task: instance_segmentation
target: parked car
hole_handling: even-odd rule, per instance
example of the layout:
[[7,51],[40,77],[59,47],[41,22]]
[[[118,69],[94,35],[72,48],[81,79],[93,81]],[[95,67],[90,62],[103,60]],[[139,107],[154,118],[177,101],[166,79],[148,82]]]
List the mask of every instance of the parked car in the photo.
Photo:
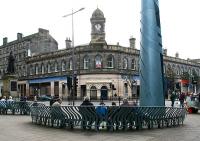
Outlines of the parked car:
[[50,96],[46,95],[42,95],[38,97],[37,100],[42,101],[49,101],[53,98]]

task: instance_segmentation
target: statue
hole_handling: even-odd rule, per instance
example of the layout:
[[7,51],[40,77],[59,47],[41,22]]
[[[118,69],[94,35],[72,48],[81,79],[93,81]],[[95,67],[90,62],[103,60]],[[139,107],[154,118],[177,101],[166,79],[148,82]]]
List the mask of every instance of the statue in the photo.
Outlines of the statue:
[[8,58],[8,63],[7,72],[8,74],[12,74],[15,73],[15,69],[14,65],[15,59],[11,50],[9,57]]

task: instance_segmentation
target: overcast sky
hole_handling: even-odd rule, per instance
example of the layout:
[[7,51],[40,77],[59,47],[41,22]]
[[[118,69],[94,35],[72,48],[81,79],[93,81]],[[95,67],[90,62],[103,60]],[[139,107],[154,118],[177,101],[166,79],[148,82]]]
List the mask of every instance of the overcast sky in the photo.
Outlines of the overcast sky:
[[[26,36],[38,32],[38,28],[48,29],[53,37],[58,41],[60,49],[65,47],[65,41],[66,37],[71,37],[71,17],[63,18],[63,15],[71,13],[72,7],[74,11],[83,7],[86,9],[74,15],[75,45],[85,44],[90,42],[91,26],[90,19],[93,12],[97,7],[102,10],[106,19],[105,30],[107,43],[112,44],[117,44],[118,41],[121,46],[129,46],[129,39],[131,36],[136,38],[136,48],[140,49],[139,43],[140,41],[140,14],[141,8],[140,4],[141,0],[0,0],[1,7],[0,10],[0,46],[3,42],[3,37],[8,37],[8,41],[16,40],[17,33],[19,32]],[[191,58],[191,59],[200,58],[200,44],[199,40],[200,28],[200,22],[199,18],[200,8],[200,0],[160,0],[160,13],[163,47],[167,49],[170,56],[175,56],[175,52],[179,52],[179,56],[184,59]]]

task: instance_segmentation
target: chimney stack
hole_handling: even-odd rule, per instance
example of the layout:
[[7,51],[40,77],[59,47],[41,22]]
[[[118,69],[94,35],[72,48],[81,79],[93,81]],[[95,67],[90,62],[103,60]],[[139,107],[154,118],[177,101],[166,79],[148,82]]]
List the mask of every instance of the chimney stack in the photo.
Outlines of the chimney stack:
[[69,39],[71,38],[66,38],[65,42],[66,44],[66,48],[71,48],[72,47],[71,43],[73,42]]
[[176,52],[175,57],[178,58],[179,58],[179,54],[180,53]]
[[167,56],[167,49],[163,49],[163,55],[166,56]]
[[17,33],[17,40],[22,40],[23,36],[23,34],[21,33]]
[[7,44],[8,39],[9,38],[5,37],[3,39],[3,45]]
[[136,39],[132,37],[129,39],[130,45],[131,48],[135,48],[135,41]]
[[38,30],[40,34],[47,35],[49,34],[49,30],[44,29],[40,28]]

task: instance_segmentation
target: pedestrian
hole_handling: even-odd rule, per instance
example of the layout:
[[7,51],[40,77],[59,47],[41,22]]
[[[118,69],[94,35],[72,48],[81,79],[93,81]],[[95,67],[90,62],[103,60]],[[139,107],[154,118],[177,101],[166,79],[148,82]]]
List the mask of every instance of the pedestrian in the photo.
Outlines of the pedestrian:
[[86,126],[89,130],[90,128],[91,130],[92,124],[94,121],[91,119],[93,118],[88,118],[88,114],[84,111],[93,112],[95,113],[95,109],[93,103],[91,103],[89,97],[87,96],[85,96],[83,101],[81,105],[80,106],[80,110],[79,110],[83,118],[84,119],[86,120],[82,121],[82,128],[85,129],[86,129]]
[[56,100],[56,98],[52,96],[49,102],[50,102],[50,105],[51,107]]
[[6,96],[3,96],[0,101],[6,101]]
[[[57,121],[57,126],[58,124],[60,128],[64,128],[66,126],[65,121],[65,114],[62,110],[61,103],[62,105],[62,100],[61,98],[57,98],[56,100],[52,105],[51,110],[52,124],[53,126],[54,124],[54,122]],[[61,122],[58,122],[59,121]]]
[[185,94],[183,92],[179,95],[180,107],[182,107],[183,109],[184,106]]
[[127,98],[124,98],[123,101],[124,102],[120,105],[123,106],[129,106],[129,103]]
[[34,104],[33,102],[32,106],[38,106],[37,100],[37,96],[34,96]]
[[174,107],[174,103],[176,98],[176,94],[174,90],[171,94],[170,98],[171,102],[171,106]]
[[93,106],[93,103],[91,103],[89,98],[90,97],[86,96],[85,95],[84,100],[80,106]]
[[117,104],[114,102],[112,102],[112,106],[109,106],[108,109],[108,115],[107,126],[107,130],[114,130],[114,126],[115,124],[117,129],[119,127],[119,123],[117,119],[112,117],[116,117],[115,116],[118,112],[119,111],[119,107],[115,105]]
[[198,100],[200,103],[200,92],[198,95]]
[[112,106],[116,106],[116,103],[114,102],[112,102]]
[[106,120],[107,122],[107,118],[108,112],[107,108],[103,102],[100,102],[99,106],[97,106],[96,111],[98,119],[96,125],[97,126],[96,129],[99,130],[99,127],[101,123],[103,123],[102,127],[103,129],[105,125],[104,124]]
[[62,103],[62,100],[59,98],[57,99],[56,100],[52,105],[52,107],[60,107]]
[[15,100],[12,99],[12,96],[9,96],[9,100],[8,98],[7,102],[11,102]]

